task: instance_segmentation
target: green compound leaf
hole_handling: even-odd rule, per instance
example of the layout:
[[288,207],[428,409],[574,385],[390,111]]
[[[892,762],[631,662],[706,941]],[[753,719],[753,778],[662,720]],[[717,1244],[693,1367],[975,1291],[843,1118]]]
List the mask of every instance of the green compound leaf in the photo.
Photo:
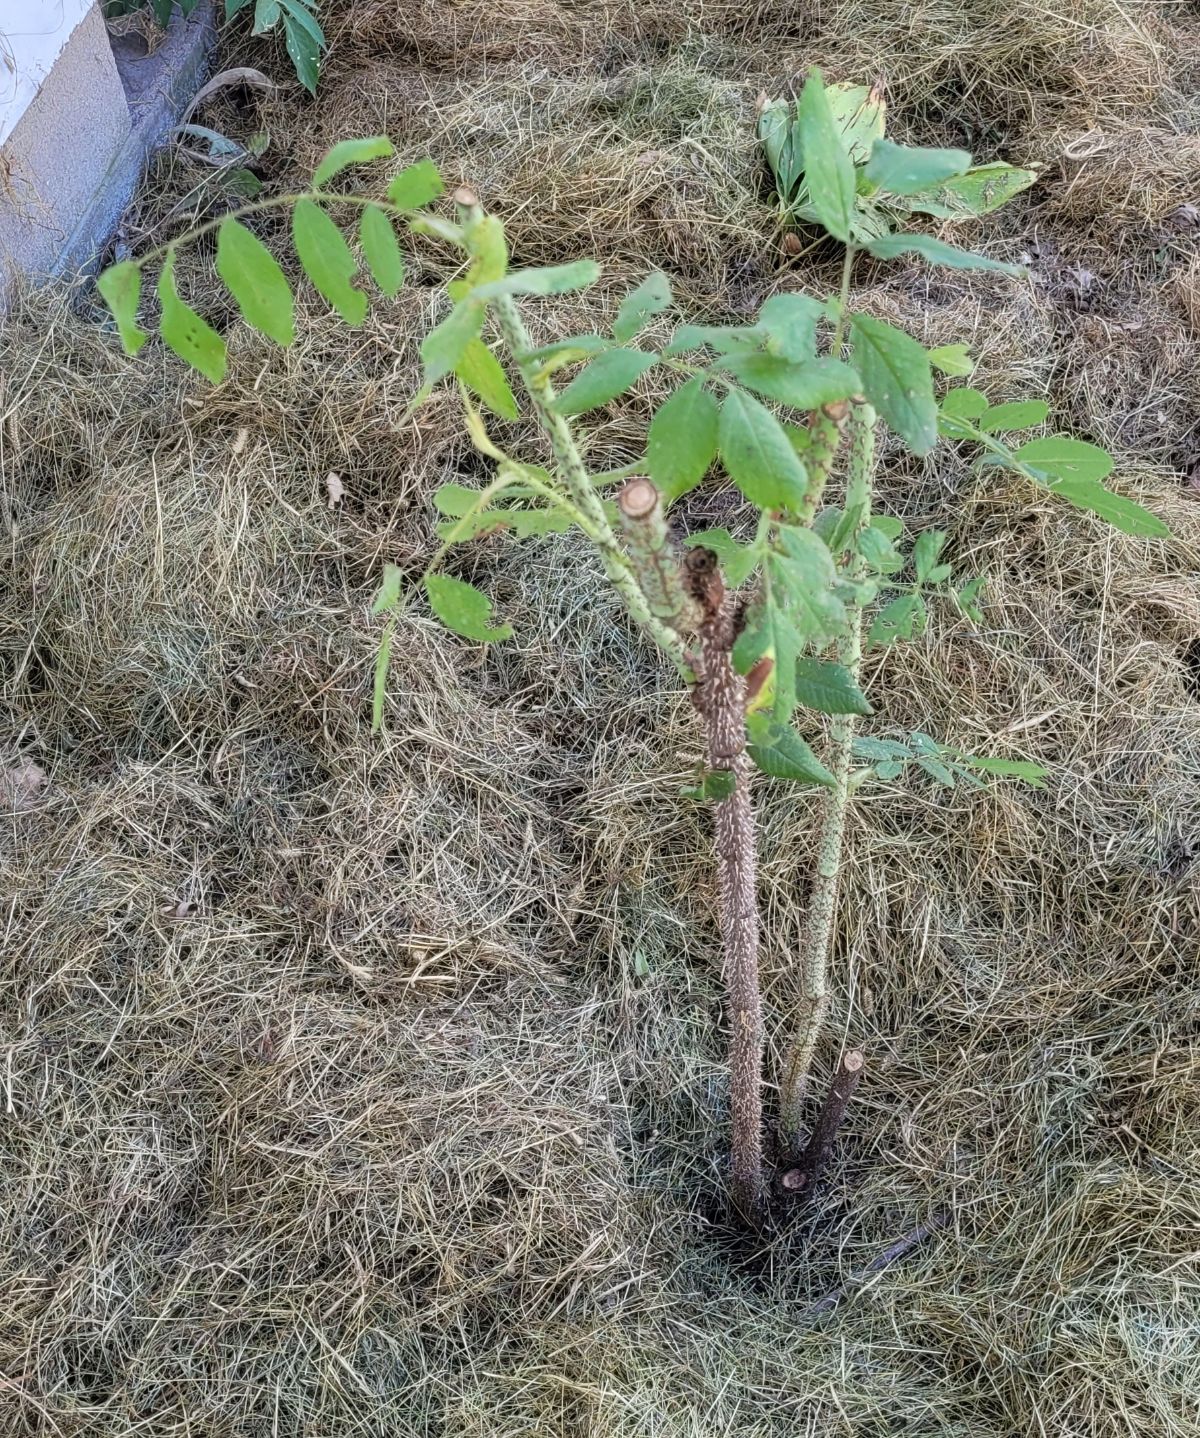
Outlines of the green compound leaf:
[[909,147],[880,138],[875,142],[865,169],[866,180],[892,194],[907,196],[932,188],[967,171],[971,163],[971,155],[964,150]]
[[442,541],[448,543],[461,543],[484,535],[501,532],[518,540],[568,532],[573,522],[571,516],[563,510],[546,508],[526,508],[514,506],[489,507],[461,520],[448,520],[437,524],[437,534]]
[[455,375],[494,413],[503,419],[516,420],[519,416],[519,409],[501,363],[480,338],[470,338],[454,368]]
[[944,397],[940,407],[943,414],[957,419],[976,420],[989,409],[989,403],[985,395],[978,390],[968,387],[958,387],[949,391]]
[[724,398],[720,413],[718,431],[719,450],[727,472],[745,498],[761,509],[796,510],[803,501],[808,485],[806,471],[781,425],[768,409],[750,395],[734,389]]
[[902,741],[875,738],[870,736],[855,736],[852,742],[852,753],[854,758],[875,763],[896,760],[906,762],[911,758],[911,751],[908,744]]
[[913,756],[917,765],[944,787],[953,789],[956,784],[956,775],[953,768],[938,757],[928,754],[918,754]]
[[862,381],[852,368],[838,360],[830,358],[813,359],[798,363],[772,354],[750,353],[731,356],[718,362],[715,368],[721,374],[730,376],[755,393],[800,410],[810,410],[848,398],[862,390]]
[[958,756],[963,764],[986,773],[1006,777],[1013,777],[1021,779],[1035,788],[1045,788],[1044,780],[1051,773],[1048,768],[1030,761],[1005,759],[997,757],[959,753]]
[[1033,427],[1045,422],[1049,414],[1049,405],[1040,399],[1005,403],[987,408],[978,418],[977,425],[982,432],[989,433]]
[[761,346],[762,335],[756,328],[693,325],[685,324],[676,328],[670,344],[662,351],[665,357],[674,357],[707,347],[720,354],[725,354],[757,349]]
[[1077,480],[1100,482],[1112,472],[1113,459],[1105,450],[1086,442],[1063,436],[1048,436],[1027,442],[1013,456],[1021,463],[1038,471],[1040,475],[1049,480]]
[[856,548],[859,554],[870,569],[877,574],[893,574],[903,567],[903,559],[892,542],[877,526],[869,525],[858,532]]
[[1163,538],[1170,535],[1168,527],[1152,513],[1136,503],[1105,488],[1101,481],[1112,471],[1113,461],[1106,451],[1085,442],[1061,436],[1049,436],[1029,441],[1014,453],[1014,459],[1035,480],[1076,507],[1095,514],[1122,532],[1137,537]]
[[998,208],[1032,184],[1038,178],[1035,171],[1019,169],[1002,162],[976,167],[939,185],[909,196],[907,202],[908,209],[939,218],[958,219],[981,216]]
[[910,640],[923,623],[924,607],[920,595],[915,593],[907,593],[894,600],[875,616],[869,631],[868,642],[871,647],[885,647],[899,640]]
[[226,375],[226,349],[223,339],[189,306],[177,296],[174,279],[174,252],[169,250],[157,287],[161,306],[160,330],[165,342],[180,358],[215,384],[220,384]]
[[444,192],[444,183],[433,161],[424,159],[406,168],[392,179],[387,190],[387,199],[400,210],[414,211],[422,208],[436,199]]
[[835,121],[819,70],[812,69],[797,105],[797,126],[808,192],[807,207],[828,232],[846,244],[850,241],[855,209],[856,180],[854,166]]
[[[485,534],[501,531],[519,540],[569,531],[573,521],[569,512],[559,507],[530,507],[498,503],[500,492],[485,500],[481,491],[451,483],[441,486],[434,496],[434,503],[440,513],[450,517],[436,527],[439,538],[448,543],[460,543]],[[507,494],[520,492],[515,485]]]
[[373,681],[372,732],[378,734],[382,727],[392,643],[394,632],[394,623],[389,622],[381,636],[374,669]]
[[948,536],[945,532],[936,530],[925,530],[919,534],[914,544],[912,555],[913,564],[918,582],[925,583],[933,577],[938,567],[938,558],[945,545]]
[[751,721],[750,729],[753,741],[748,746],[748,753],[761,772],[773,777],[835,789],[836,781],[833,775],[817,757],[809,745],[790,727],[778,727]]
[[371,611],[372,615],[378,615],[391,609],[398,603],[402,593],[403,581],[402,571],[395,565],[387,563],[384,568],[384,577],[374,599]]
[[702,377],[697,376],[687,382],[658,409],[650,423],[647,445],[647,466],[650,477],[667,503],[686,493],[700,483],[717,454],[719,413],[717,402],[703,387]]
[[1051,490],[1077,508],[1094,514],[1125,534],[1136,537],[1166,538],[1171,532],[1167,525],[1152,513],[1132,500],[1111,491],[1100,484],[1082,480],[1063,479],[1047,485]]
[[566,338],[523,353],[517,357],[522,361],[536,362],[548,368],[556,368],[575,363],[613,348],[613,340],[592,333]]
[[869,400],[892,428],[906,441],[915,454],[924,455],[936,444],[938,411],[933,391],[931,367],[925,349],[908,335],[884,322],[865,315],[855,315],[851,322],[854,361]]
[[431,607],[443,624],[454,632],[468,639],[480,642],[494,642],[509,639],[513,632],[511,626],[506,624],[496,626],[491,624],[492,604],[488,597],[468,583],[437,573],[425,575],[424,584]]
[[402,286],[405,274],[404,262],[391,220],[387,213],[373,203],[363,209],[360,224],[359,240],[365,259],[377,286],[389,298],[394,297]]
[[962,378],[970,376],[975,366],[967,344],[952,344],[938,347],[929,351],[928,355],[931,365],[944,375],[954,378]]
[[817,325],[825,315],[825,304],[806,295],[792,293],[774,296],[761,306],[756,328],[766,336],[768,353],[796,363],[815,358]]
[[285,348],[292,343],[295,335],[293,301],[290,286],[274,256],[250,230],[231,215],[223,220],[218,231],[216,265],[218,273],[232,294],[243,316],[252,327]]
[[636,349],[613,349],[601,354],[587,365],[555,401],[555,407],[560,414],[568,416],[584,413],[608,402],[629,389],[643,373],[657,362],[657,356]]
[[383,135],[363,138],[343,140],[334,145],[318,166],[313,177],[314,186],[319,188],[351,165],[366,163],[381,158],[386,158],[394,155],[394,148],[390,140]]
[[869,702],[844,665],[802,656],[796,661],[795,672],[796,697],[799,704],[826,714],[853,714],[867,717],[873,712]]
[[810,529],[781,526],[778,534],[783,552],[772,554],[768,562],[768,571],[775,601],[782,606],[800,641],[820,648],[838,638],[846,629],[845,603],[838,593],[838,574],[832,555],[824,541]]
[[984,576],[978,576],[965,582],[953,595],[954,602],[963,614],[977,624],[983,623],[983,614],[978,600],[987,580]]
[[932,263],[963,270],[989,270],[1001,272],[1014,277],[1021,277],[1027,273],[1024,267],[1003,262],[947,244],[931,236],[900,233],[880,236],[868,242],[866,248],[879,259],[891,259],[907,253],[915,253]]
[[293,241],[303,268],[317,290],[349,325],[360,325],[366,316],[368,304],[366,295],[351,284],[357,268],[353,255],[341,231],[321,206],[310,200],[299,200],[293,211]]
[[[285,45],[298,79],[311,94],[315,94],[318,80],[320,53],[325,44],[324,34],[316,19],[300,0],[275,0],[275,9],[283,8]],[[264,27],[256,23],[256,34]]]
[[420,352],[424,367],[424,388],[428,389],[458,366],[472,341],[480,336],[486,316],[486,306],[478,299],[477,292],[469,298],[458,303],[445,320],[426,335],[420,346]]
[[123,261],[105,270],[97,280],[98,289],[114,318],[125,354],[136,355],[148,339],[148,334],[138,326],[136,319],[142,278],[140,266],[131,261]]
[[862,381],[849,366],[838,359],[807,359],[799,364],[778,355],[746,354],[720,359],[714,367],[721,374],[730,375],[749,390],[797,410],[812,410],[847,399],[862,390]]
[[480,287],[476,292],[481,299],[488,300],[505,295],[555,295],[583,289],[595,283],[600,274],[600,266],[590,259],[557,266],[531,268],[512,272],[504,278]]
[[612,328],[613,338],[622,344],[633,338],[645,325],[649,319],[669,308],[672,303],[671,288],[665,275],[660,272],[654,272],[625,297],[620,306],[618,314]]

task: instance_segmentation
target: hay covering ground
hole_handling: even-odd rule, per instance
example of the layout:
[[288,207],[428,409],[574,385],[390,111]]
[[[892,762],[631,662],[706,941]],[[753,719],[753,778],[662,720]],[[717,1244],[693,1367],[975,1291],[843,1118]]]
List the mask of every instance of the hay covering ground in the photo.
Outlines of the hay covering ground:
[[[981,632],[939,610],[925,640],[872,662],[873,733],[923,727],[953,743],[1052,763],[1049,788],[953,795],[907,779],[865,794],[851,822],[827,1065],[843,1033],[868,1051],[870,1070],[827,1192],[801,1223],[753,1248],[732,1244],[716,1222],[726,1107],[706,821],[676,798],[699,753],[689,705],[621,616],[573,538],[520,549],[487,540],[463,562],[517,628],[514,642],[485,652],[446,639],[416,606],[399,631],[385,737],[369,737],[370,593],[384,558],[417,574],[431,543],[431,489],[481,472],[445,395],[403,419],[444,258],[424,251],[406,293],[351,337],[310,304],[303,341],[282,356],[232,324],[232,379],[214,392],[154,348],[127,362],[95,312],[35,299],[2,332],[0,660],[4,688],[0,1053],[0,1431],[7,1436],[605,1438],[1194,1435],[1200,1422],[1198,863],[1200,820],[1200,405],[1196,19],[1184,5],[917,0],[905,7],[361,0],[340,10],[320,98],[212,108],[209,123],[271,130],[267,183],[291,184],[335,138],[381,130],[481,189],[526,264],[596,253],[608,267],[597,294],[538,314],[540,331],[594,328],[629,281],[661,265],[694,311],[736,318],[777,290],[830,285],[832,256],[820,248],[786,268],[751,138],[754,93],[785,88],[815,59],[840,79],[885,75],[902,133],[1047,166],[1037,189],[973,237],[1032,265],[1033,284],[864,267],[860,295],[931,343],[969,339],[995,398],[1044,393],[1060,424],[1118,447],[1120,482],[1171,522],[1171,542],[1130,541],[999,476],[981,482],[950,452],[919,466],[887,453],[885,496],[905,519],[949,527],[954,560],[992,576]],[[813,801],[762,790],[771,1005],[782,1013],[812,857]],[[126,227],[135,246],[166,231],[201,171],[165,162]],[[606,411],[589,435],[596,460],[631,456],[646,392]],[[868,1283],[855,1278],[883,1247],[936,1213],[948,1227]],[[284,55],[235,38],[225,58],[288,73]],[[209,311],[230,319],[199,255],[184,276]],[[692,522],[732,508],[718,493],[693,505]]]

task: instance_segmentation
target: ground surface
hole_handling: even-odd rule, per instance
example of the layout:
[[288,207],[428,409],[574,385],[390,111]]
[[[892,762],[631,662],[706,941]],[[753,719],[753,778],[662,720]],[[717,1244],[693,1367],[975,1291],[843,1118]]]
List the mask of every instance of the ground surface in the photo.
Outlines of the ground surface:
[[[1200,371],[1196,16],[1188,5],[915,0],[907,5],[358,2],[339,8],[321,96],[220,101],[204,121],[242,137],[267,128],[266,183],[288,188],[337,137],[387,130],[406,159],[429,153],[504,215],[520,262],[600,256],[602,287],[541,321],[593,329],[631,279],[662,266],[688,308],[715,319],[742,315],[775,291],[833,284],[831,253],[784,262],[751,135],[755,92],[784,90],[815,60],[836,78],[885,78],[901,134],[1046,166],[1036,189],[969,239],[1032,265],[1031,283],[863,268],[857,293],[929,343],[969,340],[996,399],[1045,394],[1059,423],[1116,448],[1119,483],[1171,522],[1171,542],[1131,541],[944,452],[920,466],[887,455],[885,498],[906,519],[949,527],[953,557],[992,576],[981,631],[942,611],[922,642],[872,662],[873,733],[921,727],[951,742],[1051,763],[1049,788],[952,795],[909,779],[870,791],[852,817],[826,1067],[846,1034],[871,1066],[826,1192],[801,1223],[753,1248],[731,1244],[716,1222],[727,1111],[706,818],[676,798],[699,753],[690,706],[622,618],[573,540],[518,550],[492,540],[471,561],[518,634],[487,653],[447,641],[417,608],[400,631],[385,737],[370,738],[371,593],[385,558],[418,572],[431,541],[430,490],[479,472],[447,394],[403,419],[443,259],[430,248],[404,294],[350,338],[312,302],[304,343],[282,356],[233,323],[200,254],[184,266],[196,302],[231,325],[231,380],[214,392],[155,347],[126,361],[98,311],[33,300],[0,335],[0,674],[3,680],[0,959],[0,1431],[7,1435],[601,1438],[1182,1435],[1198,1431],[1198,833],[1200,829]],[[813,803],[762,791],[772,1011],[782,1013],[812,857]],[[191,213],[202,170],[181,159],[160,167],[124,238],[156,243]],[[645,395],[612,408],[591,433],[594,456],[635,454]],[[889,1243],[939,1213],[945,1229],[865,1285],[855,1277]],[[284,54],[235,37],[223,60],[290,74]],[[731,503],[714,493],[692,507],[693,523]]]

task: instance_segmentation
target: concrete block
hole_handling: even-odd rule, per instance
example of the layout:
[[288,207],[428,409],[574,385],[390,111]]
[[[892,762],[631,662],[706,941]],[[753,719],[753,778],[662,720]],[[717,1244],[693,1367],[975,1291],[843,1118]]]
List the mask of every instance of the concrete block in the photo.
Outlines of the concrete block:
[[[0,106],[0,314],[21,277],[36,282],[94,269],[141,177],[148,156],[166,137],[203,80],[215,31],[212,0],[204,0],[187,20],[177,11],[164,38],[148,54],[131,35],[111,41],[97,4],[92,6],[64,42],[36,90],[5,139]],[[0,4],[0,24],[7,14]]]
[[113,160],[127,142],[132,129],[128,104],[99,9],[94,6],[76,27],[0,151],[3,201],[0,205],[0,250],[8,282],[19,272],[38,279],[58,272],[59,261],[101,186]]

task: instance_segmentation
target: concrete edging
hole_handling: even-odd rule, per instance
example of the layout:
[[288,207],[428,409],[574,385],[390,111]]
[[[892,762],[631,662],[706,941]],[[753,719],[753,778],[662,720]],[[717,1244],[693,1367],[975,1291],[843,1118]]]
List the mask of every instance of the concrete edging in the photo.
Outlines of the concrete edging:
[[215,36],[214,0],[202,0],[188,19],[177,10],[167,33],[153,50],[144,54],[133,35],[110,38],[98,4],[91,7],[63,45],[51,69],[0,148],[0,312],[7,308],[21,283],[37,283],[93,270],[135,191],[150,154],[163,142],[203,81]]

